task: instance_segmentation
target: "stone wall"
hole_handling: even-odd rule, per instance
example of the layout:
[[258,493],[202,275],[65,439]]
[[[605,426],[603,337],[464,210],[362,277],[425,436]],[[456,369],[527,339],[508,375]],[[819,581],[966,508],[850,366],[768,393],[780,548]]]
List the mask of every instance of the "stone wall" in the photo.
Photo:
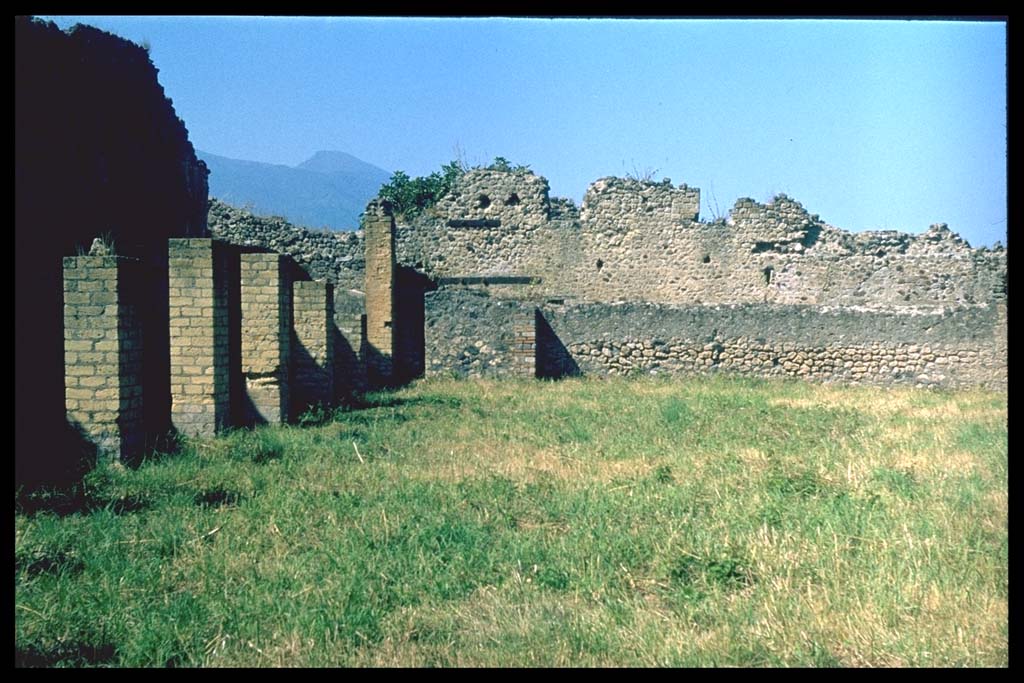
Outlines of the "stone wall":
[[[747,198],[738,201],[725,221],[698,222],[699,191],[690,187],[612,178],[600,179],[590,187],[579,210],[563,200],[555,212],[545,192],[529,191],[543,180],[531,174],[473,170],[454,189],[456,196],[398,232],[398,262],[415,267],[436,280],[467,276],[527,276],[539,281],[530,291],[498,285],[489,291],[497,296],[569,299],[600,302],[633,301],[685,304],[774,303],[856,306],[889,310],[980,304],[1004,298],[1005,250],[972,249],[944,225],[935,225],[920,236],[894,232],[848,233],[827,224],[783,194],[765,206]],[[537,202],[533,210],[519,203],[515,212],[476,205],[467,199],[484,195],[490,185],[495,196],[517,194]]]
[[289,255],[312,279],[330,281],[337,290],[356,290],[362,293],[364,282],[364,244],[362,232],[334,232],[310,230],[290,223],[283,218],[257,216],[247,211],[211,198],[208,204],[208,222],[211,235],[217,239],[240,246],[261,248]]
[[[451,193],[413,222],[395,227],[397,306],[395,352],[424,359],[406,363],[427,373],[506,374],[511,358],[512,330],[503,313],[538,306],[633,303],[689,307],[753,306],[765,330],[774,330],[771,318],[792,310],[849,311],[869,336],[841,353],[827,325],[804,327],[801,349],[828,348],[829,355],[806,363],[783,348],[759,348],[757,339],[790,343],[784,331],[734,335],[734,349],[710,367],[749,369],[757,364],[729,356],[749,346],[751,360],[768,353],[773,365],[759,374],[792,374],[885,382],[921,377],[920,383],[1001,383],[1006,352],[982,359],[968,351],[936,356],[949,371],[928,372],[903,356],[862,363],[875,342],[895,349],[913,346],[915,339],[886,340],[888,325],[906,315],[918,322],[930,316],[990,316],[1006,302],[1006,250],[974,249],[941,223],[918,235],[889,231],[852,234],[827,224],[784,194],[765,205],[748,198],[738,200],[725,220],[699,221],[700,193],[692,187],[615,178],[602,178],[590,187],[580,209],[568,200],[549,197],[547,180],[527,171],[474,170],[461,177]],[[237,210],[211,205],[211,229],[237,243],[256,244],[294,254],[317,275],[350,289],[336,304],[336,320],[353,322],[362,302],[358,285],[366,264],[357,255],[364,242],[362,233],[337,236],[309,233],[282,222],[248,217]],[[538,320],[536,374],[542,375],[699,368],[703,349],[692,348],[694,356],[678,355],[673,363],[626,362],[638,340],[624,334],[607,347],[575,333],[563,345],[557,323]],[[468,308],[492,324],[482,329],[477,320],[448,314],[446,289],[474,304]],[[1005,318],[983,329],[994,338],[1005,338]],[[625,309],[595,307],[608,320]],[[424,338],[408,341],[414,329],[425,327]],[[866,312],[885,312],[891,317],[864,317]],[[606,363],[605,349],[618,361]]]
[[535,310],[538,318],[536,350],[537,375],[554,377],[577,374],[694,374],[724,372],[757,377],[796,377],[810,380],[887,385],[1006,388],[1006,312],[1003,306],[964,308],[912,315],[893,312],[783,304],[741,304],[710,306],[638,303],[605,304],[597,303],[559,305],[500,299],[474,289],[445,288],[427,296],[427,376],[451,374],[470,377],[500,377],[513,375],[515,330],[514,321]]
[[[477,170],[466,173],[448,196],[412,223],[396,227],[396,262],[437,282],[464,277],[488,277],[496,282],[488,290],[493,296],[567,299],[600,302],[633,301],[685,304],[776,303],[852,306],[884,310],[914,310],[1005,301],[1006,250],[974,249],[941,223],[918,235],[889,231],[852,234],[829,225],[783,194],[766,205],[740,198],[724,221],[698,222],[699,189],[607,177],[592,184],[579,210],[568,200],[549,198],[547,180],[528,172]],[[328,279],[341,289],[360,290],[365,270],[362,233],[312,233],[275,219],[259,219],[218,203],[211,203],[210,222],[215,235],[238,244],[253,244],[290,254],[316,278]],[[510,278],[534,281],[529,287],[501,284]]]
[[510,299],[501,299],[489,296],[486,292],[446,288],[425,295],[425,372],[427,376],[490,377],[509,377],[517,375],[513,354],[516,340],[516,322],[524,320],[534,309],[531,304]]

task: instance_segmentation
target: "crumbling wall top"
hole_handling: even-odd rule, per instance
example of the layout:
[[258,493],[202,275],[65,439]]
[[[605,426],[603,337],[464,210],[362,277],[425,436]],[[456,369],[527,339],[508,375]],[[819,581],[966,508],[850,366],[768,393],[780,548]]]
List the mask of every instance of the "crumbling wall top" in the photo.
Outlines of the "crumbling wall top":
[[581,220],[586,221],[598,221],[618,214],[635,215],[661,223],[681,224],[699,220],[700,190],[683,184],[677,187],[673,186],[670,179],[656,182],[628,178],[604,177],[591,184],[584,197],[581,210]]
[[525,170],[472,169],[459,178],[450,192],[442,198],[434,208],[433,214],[449,221],[456,221],[451,227],[461,227],[457,221],[496,220],[509,226],[547,220],[550,210],[549,187],[547,179]]

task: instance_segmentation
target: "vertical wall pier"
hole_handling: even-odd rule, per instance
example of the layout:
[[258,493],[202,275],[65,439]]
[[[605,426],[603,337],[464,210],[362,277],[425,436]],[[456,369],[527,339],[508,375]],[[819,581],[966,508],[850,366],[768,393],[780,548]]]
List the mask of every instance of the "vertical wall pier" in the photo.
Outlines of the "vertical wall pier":
[[267,423],[284,424],[289,418],[290,381],[289,370],[291,331],[291,283],[284,256],[276,253],[249,253],[240,255],[241,363],[242,379],[244,383],[245,408],[242,412],[244,422],[250,425]]
[[580,376],[582,372],[571,352],[567,348],[551,326],[541,308],[537,308],[535,312],[536,330],[536,374],[537,378],[557,379]]
[[375,200],[368,205],[365,215],[365,282],[367,326],[365,339],[366,345],[364,358],[370,385],[387,385],[393,383],[395,284],[396,263],[395,252],[395,224],[390,204],[382,200]]
[[178,432],[188,435],[212,435],[230,425],[229,313],[228,305],[229,267],[229,248],[210,239],[169,239],[168,245],[169,320],[170,340],[171,408],[172,425]]
[[293,321],[294,337],[291,350],[292,362],[292,384],[293,404],[297,415],[313,405],[331,406],[334,396],[334,360],[333,287],[330,283],[317,281],[295,281],[293,287]]
[[514,373],[517,376],[533,378],[537,376],[537,326],[535,309],[529,307],[528,311],[518,313],[513,323],[513,335],[511,350]]
[[81,256],[63,258],[64,305],[65,408],[68,421],[96,446],[97,457],[106,460],[128,460],[141,453],[146,438],[143,420],[142,366],[143,344],[139,314],[141,283],[141,267],[137,260],[115,256]]
[[366,372],[360,355],[365,351],[364,339],[366,314],[361,312],[355,314],[339,310],[338,299],[336,295],[333,325],[334,378],[335,402],[349,403],[357,392],[366,389]]

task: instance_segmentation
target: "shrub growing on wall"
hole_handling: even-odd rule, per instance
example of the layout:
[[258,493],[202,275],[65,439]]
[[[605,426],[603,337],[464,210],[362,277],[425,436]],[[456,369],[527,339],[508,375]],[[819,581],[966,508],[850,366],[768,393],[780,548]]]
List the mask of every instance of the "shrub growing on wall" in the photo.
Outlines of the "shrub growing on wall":
[[[377,196],[390,202],[396,218],[409,220],[421,214],[428,208],[433,206],[450,191],[455,182],[469,169],[458,160],[453,160],[427,176],[413,178],[401,170],[395,172],[391,177],[390,181],[382,186]],[[530,167],[522,165],[513,165],[503,157],[497,157],[486,169],[519,173],[528,171]]]
[[433,205],[450,190],[455,181],[465,172],[456,160],[442,166],[440,171],[436,171],[424,177],[412,178],[401,170],[395,172],[388,183],[381,187],[377,197],[390,201],[396,217],[411,219]]

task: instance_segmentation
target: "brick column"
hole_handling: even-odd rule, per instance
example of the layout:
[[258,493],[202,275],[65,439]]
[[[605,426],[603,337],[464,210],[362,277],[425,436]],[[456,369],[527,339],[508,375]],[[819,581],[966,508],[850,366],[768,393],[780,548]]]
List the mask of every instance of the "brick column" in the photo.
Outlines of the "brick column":
[[140,265],[136,260],[113,256],[81,256],[63,258],[64,299],[65,405],[67,419],[95,444],[99,459],[128,459],[140,453],[145,443],[143,416],[142,366],[143,341],[139,319]]
[[228,254],[226,248],[210,239],[172,239],[168,241],[171,405],[172,424],[179,432],[189,435],[212,435],[230,424],[229,362],[228,349],[229,319],[227,299]]
[[338,298],[335,298],[333,348],[335,362],[334,385],[336,400],[349,401],[355,392],[366,390],[366,370],[361,355],[364,350],[365,313],[354,314],[350,311],[339,310]]
[[284,256],[274,253],[240,254],[241,364],[247,406],[243,413],[247,424],[267,423],[278,424],[287,422],[289,415],[289,372],[291,327],[291,289]]
[[394,294],[396,263],[394,242],[395,238],[395,225],[389,203],[379,200],[375,200],[368,205],[365,216],[365,259],[366,325],[366,351],[364,356],[369,382],[373,384],[389,384],[393,381],[394,329]]
[[514,375],[533,378],[537,376],[536,353],[536,331],[537,327],[535,310],[531,308],[528,312],[521,312],[517,314],[513,324],[513,337],[511,348]]
[[293,287],[293,323],[294,335],[292,350],[292,381],[293,403],[296,411],[300,412],[316,404],[331,405],[334,397],[334,355],[333,288],[330,283],[314,281],[295,281]]

